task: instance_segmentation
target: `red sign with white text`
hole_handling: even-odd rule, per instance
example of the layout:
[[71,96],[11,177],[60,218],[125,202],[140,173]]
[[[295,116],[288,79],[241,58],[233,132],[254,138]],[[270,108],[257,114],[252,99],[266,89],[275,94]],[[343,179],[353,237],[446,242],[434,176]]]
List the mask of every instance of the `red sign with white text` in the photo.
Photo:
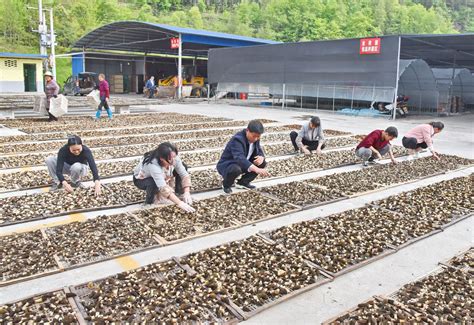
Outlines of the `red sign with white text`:
[[379,54],[381,49],[381,39],[379,38],[366,38],[360,40],[360,53],[361,55],[370,54]]
[[171,43],[171,49],[175,49],[179,48],[179,38],[172,38],[170,39]]

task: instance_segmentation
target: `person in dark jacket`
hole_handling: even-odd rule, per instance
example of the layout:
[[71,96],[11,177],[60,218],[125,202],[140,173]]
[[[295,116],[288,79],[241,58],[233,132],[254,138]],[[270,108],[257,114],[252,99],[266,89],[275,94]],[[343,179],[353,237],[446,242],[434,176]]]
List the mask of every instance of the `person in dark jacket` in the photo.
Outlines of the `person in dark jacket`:
[[265,176],[269,176],[269,173],[264,169],[266,165],[264,154],[259,141],[260,137],[264,132],[264,128],[262,124],[259,120],[251,120],[248,125],[247,128],[235,134],[227,144],[217,165],[217,169],[219,173],[223,178],[223,191],[228,194],[232,193],[231,188],[238,176],[243,175],[237,182],[237,186],[243,188],[252,189],[256,188],[251,183],[258,175]]
[[50,106],[50,102],[51,98],[55,98],[58,96],[60,88],[56,81],[53,79],[53,75],[51,72],[47,71],[44,75],[46,83],[45,87],[46,101],[46,110],[48,111],[49,119],[50,122],[59,120],[55,117],[55,116],[50,113],[49,114]]
[[[101,195],[101,188],[98,171],[96,164],[91,151],[87,146],[83,145],[80,137],[74,135],[69,137],[68,138],[68,143],[61,148],[56,156],[51,156],[46,159],[46,166],[47,164],[49,174],[53,180],[52,190],[56,190],[62,186],[67,192],[72,192],[74,188],[78,188],[83,187],[81,183],[81,178],[86,176],[88,172],[88,166],[91,170],[95,186],[95,195]],[[70,175],[71,179],[71,185],[64,179],[64,174]]]
[[101,113],[102,108],[105,108],[107,112],[109,119],[112,119],[112,112],[108,104],[108,102],[110,98],[110,90],[108,82],[105,79],[105,75],[101,73],[98,77],[99,81],[100,102],[96,113],[96,119],[100,119]]
[[145,86],[148,90],[149,91],[148,98],[153,98],[155,93],[156,87],[154,79],[154,76],[151,76],[147,81]]

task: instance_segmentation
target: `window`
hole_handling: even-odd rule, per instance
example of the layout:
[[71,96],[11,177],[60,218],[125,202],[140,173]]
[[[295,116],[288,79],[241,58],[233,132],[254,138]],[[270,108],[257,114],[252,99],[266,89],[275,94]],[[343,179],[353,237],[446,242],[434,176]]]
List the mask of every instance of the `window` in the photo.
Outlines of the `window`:
[[17,65],[17,60],[8,59],[4,61],[4,65],[7,67],[11,68],[15,67],[16,69]]

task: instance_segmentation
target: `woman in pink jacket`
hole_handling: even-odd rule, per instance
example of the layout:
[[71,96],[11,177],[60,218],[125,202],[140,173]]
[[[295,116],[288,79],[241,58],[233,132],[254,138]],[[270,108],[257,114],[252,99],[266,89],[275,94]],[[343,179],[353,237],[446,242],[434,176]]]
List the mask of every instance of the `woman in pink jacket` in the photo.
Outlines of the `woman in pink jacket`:
[[423,124],[419,125],[412,129],[403,137],[402,142],[403,146],[408,149],[409,153],[408,159],[418,158],[418,153],[423,149],[428,148],[434,157],[438,160],[440,160],[439,156],[434,150],[432,137],[436,134],[441,132],[444,128],[444,124],[441,122],[431,122],[427,124]]

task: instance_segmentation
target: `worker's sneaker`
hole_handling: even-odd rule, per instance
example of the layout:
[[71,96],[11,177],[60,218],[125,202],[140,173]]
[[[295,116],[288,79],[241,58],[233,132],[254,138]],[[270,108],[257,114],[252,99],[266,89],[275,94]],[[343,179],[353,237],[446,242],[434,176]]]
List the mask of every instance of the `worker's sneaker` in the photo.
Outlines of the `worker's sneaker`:
[[374,157],[370,157],[367,162],[370,164],[376,164],[376,161]]
[[249,183],[247,183],[237,182],[236,185],[237,188],[244,189],[249,189],[251,190],[256,188],[257,187]]
[[74,188],[85,188],[85,186],[81,183],[83,182],[79,181],[75,183],[73,182],[72,181],[71,186]]
[[368,167],[369,166],[369,162],[368,161],[364,161],[363,163],[363,167]]
[[223,185],[222,189],[223,187],[223,191],[227,194],[231,194],[232,193],[232,189],[229,187],[224,187]]
[[55,191],[60,189],[61,188],[61,184],[59,183],[60,184],[56,183],[53,183],[50,189],[50,191]]

